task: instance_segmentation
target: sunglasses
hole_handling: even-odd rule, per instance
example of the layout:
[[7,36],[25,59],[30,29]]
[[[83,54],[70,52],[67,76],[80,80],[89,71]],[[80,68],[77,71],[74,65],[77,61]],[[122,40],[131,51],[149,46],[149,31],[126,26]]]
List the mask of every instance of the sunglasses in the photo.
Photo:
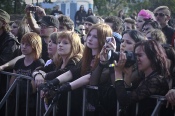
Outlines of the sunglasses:
[[167,14],[161,13],[155,13],[154,16],[157,17],[158,16],[163,17]]
[[144,32],[149,30],[151,28],[143,28],[142,31]]
[[82,30],[86,30],[84,29],[78,29],[82,31]]

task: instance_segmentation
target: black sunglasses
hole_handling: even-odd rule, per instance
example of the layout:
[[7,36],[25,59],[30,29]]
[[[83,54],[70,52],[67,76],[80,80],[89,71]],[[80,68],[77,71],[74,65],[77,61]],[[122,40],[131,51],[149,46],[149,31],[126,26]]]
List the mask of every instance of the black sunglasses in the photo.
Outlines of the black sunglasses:
[[154,16],[156,16],[157,17],[158,16],[163,17],[167,14],[161,13],[155,13]]
[[78,29],[82,31],[82,30],[86,30],[84,29]]

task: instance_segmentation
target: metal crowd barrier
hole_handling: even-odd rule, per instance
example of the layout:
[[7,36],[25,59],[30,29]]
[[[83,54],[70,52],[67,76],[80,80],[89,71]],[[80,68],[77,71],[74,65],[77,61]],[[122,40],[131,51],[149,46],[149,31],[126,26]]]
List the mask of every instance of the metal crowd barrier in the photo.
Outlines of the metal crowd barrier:
[[[1,74],[3,74],[7,75],[7,84],[6,89],[7,91],[5,95],[2,99],[0,103],[0,110],[5,103],[6,103],[6,112],[5,110],[6,116],[8,116],[8,98],[12,92],[15,88],[16,87],[17,87],[16,90],[16,103],[15,112],[15,116],[18,116],[18,112],[19,104],[18,105],[19,101],[19,85],[18,83],[20,79],[26,79],[27,81],[27,88],[26,103],[26,116],[28,116],[28,107],[29,91],[29,81],[33,79],[32,78],[28,76],[21,75],[7,72],[3,71],[0,71]],[[9,89],[9,81],[11,76],[16,77],[16,78],[13,83],[10,87]]]
[[[0,104],[0,110],[5,103],[6,103],[6,116],[8,116],[8,98],[12,91],[17,87],[16,90],[16,101],[15,112],[15,116],[18,116],[19,100],[19,87],[18,83],[20,79],[26,79],[27,81],[27,87],[26,104],[26,116],[28,116],[28,109],[29,91],[29,81],[33,79],[32,77],[16,74],[3,71],[0,71],[0,74],[4,74],[7,75],[7,91],[5,95],[1,101]],[[56,102],[55,102],[59,96],[59,95],[54,98],[53,101],[49,106],[47,111],[45,112],[42,111],[42,104],[43,100],[41,99],[40,98],[40,91],[37,91],[36,106],[36,116],[49,116],[52,110],[54,116],[56,115]],[[153,111],[151,116],[158,116],[158,114],[162,105],[166,100],[164,96],[154,95],[153,96],[149,97],[157,100],[157,103],[155,107],[154,111]],[[98,90],[98,87],[96,86],[92,86],[88,85],[84,87],[83,88],[83,94],[82,111],[82,116],[86,116],[86,99],[88,89]],[[71,92],[68,92],[67,103],[67,116],[70,116],[71,104]],[[17,77],[9,89],[9,81],[11,76]],[[116,116],[120,116],[119,111],[120,113],[119,103],[117,100],[117,105]],[[136,114],[138,114],[138,109],[139,105],[137,102],[136,107]]]

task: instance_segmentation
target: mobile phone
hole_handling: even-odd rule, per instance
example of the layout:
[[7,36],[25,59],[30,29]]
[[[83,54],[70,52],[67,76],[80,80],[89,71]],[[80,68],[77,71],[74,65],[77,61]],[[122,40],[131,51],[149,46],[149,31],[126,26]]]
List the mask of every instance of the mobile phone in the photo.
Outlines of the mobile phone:
[[106,43],[112,42],[112,37],[106,37]]
[[36,7],[29,7],[29,11],[36,11]]

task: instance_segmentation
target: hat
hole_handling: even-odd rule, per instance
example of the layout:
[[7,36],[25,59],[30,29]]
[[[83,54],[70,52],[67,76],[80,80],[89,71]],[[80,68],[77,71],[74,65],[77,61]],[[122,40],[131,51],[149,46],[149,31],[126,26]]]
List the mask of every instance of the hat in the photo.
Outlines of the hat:
[[95,16],[91,16],[93,15],[89,16],[85,19],[85,22],[89,22],[93,24],[95,24],[99,23],[99,19]]
[[10,15],[5,11],[1,9],[0,10],[0,19],[6,22],[7,23],[11,22],[10,21]]
[[59,28],[59,23],[58,19],[54,16],[50,15],[45,15],[47,16],[44,16],[41,18],[42,19],[37,22],[39,24],[44,24],[48,26],[53,26],[57,28]]

